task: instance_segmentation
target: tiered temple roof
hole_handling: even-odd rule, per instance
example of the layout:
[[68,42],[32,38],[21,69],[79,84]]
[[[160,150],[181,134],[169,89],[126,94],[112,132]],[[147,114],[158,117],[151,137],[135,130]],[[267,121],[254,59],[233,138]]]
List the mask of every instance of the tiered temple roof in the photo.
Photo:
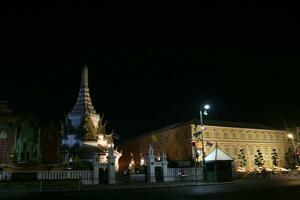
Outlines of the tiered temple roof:
[[70,113],[70,115],[81,115],[83,116],[87,114],[97,114],[95,110],[91,100],[90,95],[88,84],[88,70],[87,66],[84,66],[82,73],[82,80],[80,89],[78,97],[76,102],[73,108]]

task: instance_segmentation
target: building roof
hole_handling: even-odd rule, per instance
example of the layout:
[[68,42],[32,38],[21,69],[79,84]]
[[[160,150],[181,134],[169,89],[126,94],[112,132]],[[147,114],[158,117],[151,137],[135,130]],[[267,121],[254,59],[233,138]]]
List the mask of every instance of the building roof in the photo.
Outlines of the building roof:
[[[217,126],[230,127],[241,128],[258,129],[275,130],[280,130],[278,128],[262,124],[256,123],[248,123],[242,122],[224,121],[206,120],[204,121],[204,125],[211,126]],[[195,119],[193,119],[192,121],[191,119],[192,124],[195,124],[200,125],[200,121]]]
[[224,152],[218,148],[216,148],[205,157],[205,161],[232,161],[233,159],[228,155]]
[[[215,126],[226,127],[241,128],[256,129],[273,130],[284,131],[284,130],[274,127],[262,124],[256,123],[250,123],[238,122],[226,121],[206,120],[204,120],[203,124],[207,126]],[[173,124],[159,129],[150,131],[150,132],[133,137],[128,139],[127,141],[128,141],[141,137],[148,135],[155,134],[174,129],[179,127],[183,127],[188,125],[192,125],[195,124],[200,125],[200,120],[198,119],[191,119],[193,120],[184,121],[176,123]]]

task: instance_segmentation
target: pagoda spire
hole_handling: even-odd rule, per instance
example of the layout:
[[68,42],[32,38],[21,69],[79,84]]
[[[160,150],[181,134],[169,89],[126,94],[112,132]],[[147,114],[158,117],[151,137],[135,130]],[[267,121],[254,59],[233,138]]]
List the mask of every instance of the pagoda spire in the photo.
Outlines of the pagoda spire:
[[82,117],[88,113],[89,114],[96,114],[96,112],[92,104],[91,97],[90,99],[90,94],[88,84],[88,69],[87,65],[85,65],[82,70],[81,85],[78,97],[74,107],[73,108],[70,113],[72,115],[82,115]]
[[88,87],[88,68],[86,64],[85,65],[82,70],[82,79],[81,86],[86,87]]

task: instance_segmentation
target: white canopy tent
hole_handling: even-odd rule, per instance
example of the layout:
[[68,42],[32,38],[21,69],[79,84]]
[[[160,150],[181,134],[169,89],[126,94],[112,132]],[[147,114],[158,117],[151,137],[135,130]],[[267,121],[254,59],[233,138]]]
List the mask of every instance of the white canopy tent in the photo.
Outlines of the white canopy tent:
[[232,181],[232,164],[233,158],[232,158],[220,149],[216,147],[216,148],[205,157],[205,162],[206,176],[208,177],[204,178],[209,181]]
[[233,158],[232,158],[224,152],[218,148],[216,148],[206,156],[205,159],[206,163],[208,161],[233,161]]

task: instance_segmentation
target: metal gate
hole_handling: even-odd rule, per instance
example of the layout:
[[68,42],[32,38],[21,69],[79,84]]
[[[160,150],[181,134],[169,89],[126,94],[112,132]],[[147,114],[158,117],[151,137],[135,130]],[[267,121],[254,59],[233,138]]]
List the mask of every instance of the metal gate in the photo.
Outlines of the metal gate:
[[99,184],[108,184],[108,169],[106,168],[107,169],[99,168]]
[[160,167],[155,167],[155,176],[156,182],[162,182],[163,181],[162,172],[162,167],[158,166]]

